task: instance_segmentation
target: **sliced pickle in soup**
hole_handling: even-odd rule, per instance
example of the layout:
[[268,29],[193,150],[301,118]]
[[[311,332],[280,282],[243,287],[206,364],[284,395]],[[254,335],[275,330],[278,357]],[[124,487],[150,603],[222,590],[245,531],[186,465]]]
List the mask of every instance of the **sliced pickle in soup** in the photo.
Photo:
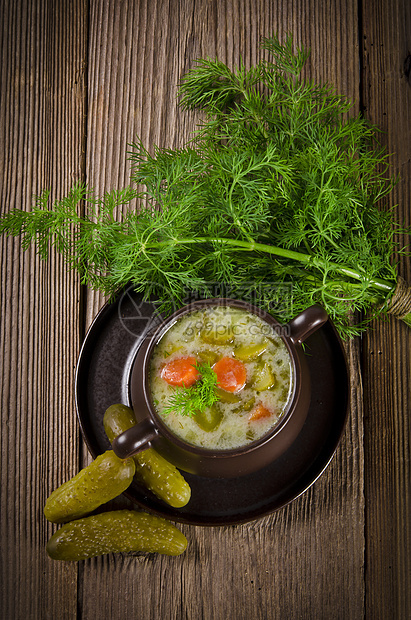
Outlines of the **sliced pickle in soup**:
[[254,361],[267,350],[268,344],[265,342],[260,342],[260,343],[248,345],[240,346],[234,350],[234,356],[239,360],[245,362]]
[[223,412],[214,404],[209,408],[204,411],[199,410],[193,415],[193,419],[202,430],[209,432],[216,430],[223,418]]
[[228,403],[232,404],[241,402],[241,397],[234,393],[230,392],[229,392],[218,387],[215,387],[214,390],[215,393],[219,398],[222,402]]
[[183,348],[182,345],[174,345],[164,350],[163,356],[165,359],[174,353],[182,349]]
[[229,344],[233,342],[233,330],[231,324],[227,325],[219,323],[206,322],[200,331],[200,337],[203,342],[207,344],[216,345],[224,345]]
[[209,350],[205,350],[203,351],[199,351],[197,354],[200,359],[203,363],[208,363],[211,367],[218,359],[218,355],[216,352]]
[[264,362],[265,363],[258,367],[253,377],[252,383],[252,387],[259,392],[267,390],[273,387],[276,382],[276,378],[274,373],[272,369],[268,363]]

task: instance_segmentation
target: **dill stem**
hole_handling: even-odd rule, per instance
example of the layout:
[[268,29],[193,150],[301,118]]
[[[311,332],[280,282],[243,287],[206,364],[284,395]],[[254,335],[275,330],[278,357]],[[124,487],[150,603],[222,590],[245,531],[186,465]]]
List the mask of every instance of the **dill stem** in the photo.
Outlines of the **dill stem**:
[[[296,261],[314,267],[322,263],[320,258],[307,254],[267,244],[264,244],[252,241],[244,241],[237,239],[214,237],[198,237],[194,238],[182,238],[169,240],[146,245],[145,248],[165,247],[172,245],[182,245],[204,243],[213,243],[227,245],[251,252],[262,252]],[[337,273],[361,282],[368,281],[369,285],[377,291],[386,296],[394,291],[396,284],[377,278],[367,278],[367,275],[350,267],[346,267],[337,263],[327,262],[328,267]]]

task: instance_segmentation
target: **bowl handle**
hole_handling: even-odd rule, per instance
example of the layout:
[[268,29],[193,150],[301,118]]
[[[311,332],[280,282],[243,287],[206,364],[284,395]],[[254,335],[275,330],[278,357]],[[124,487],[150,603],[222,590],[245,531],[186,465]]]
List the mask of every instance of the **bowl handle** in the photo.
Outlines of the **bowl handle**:
[[306,309],[287,324],[290,330],[290,336],[294,343],[300,343],[307,339],[308,337],[328,321],[328,315],[322,307],[318,305],[313,305]]
[[136,425],[126,430],[115,438],[112,443],[112,448],[114,452],[119,458],[124,459],[128,458],[140,451],[149,447],[147,444],[158,436],[159,432],[154,423],[150,418],[147,418]]

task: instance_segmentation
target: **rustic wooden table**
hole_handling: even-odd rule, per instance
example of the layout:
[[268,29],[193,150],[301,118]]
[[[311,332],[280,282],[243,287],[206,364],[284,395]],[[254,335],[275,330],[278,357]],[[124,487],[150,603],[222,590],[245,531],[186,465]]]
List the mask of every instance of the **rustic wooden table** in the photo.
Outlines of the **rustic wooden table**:
[[[6,620],[38,618],[242,619],[403,619],[410,617],[410,438],[411,332],[397,321],[376,322],[365,336],[346,345],[351,372],[351,409],[344,436],[328,469],[305,494],[273,514],[247,524],[212,528],[182,525],[190,546],[179,558],[113,555],[78,563],[58,563],[46,557],[44,545],[55,528],[44,520],[42,509],[48,494],[90,460],[77,425],[73,393],[75,364],[85,331],[105,300],[99,294],[84,289],[56,255],[44,264],[32,250],[24,253],[19,240],[2,238],[0,359],[1,371],[1,588],[0,617]],[[53,199],[63,195],[76,180],[84,179],[99,192],[126,184],[129,173],[125,144],[139,135],[149,145],[177,147],[184,143],[194,126],[193,118],[176,107],[177,81],[197,57],[209,55],[233,65],[242,58],[247,66],[258,59],[259,37],[291,31],[297,43],[312,47],[308,70],[312,78],[330,82],[356,101],[356,108],[382,128],[381,140],[392,154],[393,171],[402,177],[392,197],[397,219],[410,225],[411,4],[406,0],[304,0],[43,0],[1,1],[1,45],[0,174],[2,212],[14,207],[30,209],[32,195],[50,187]],[[398,271],[411,281],[411,260],[401,256]]]

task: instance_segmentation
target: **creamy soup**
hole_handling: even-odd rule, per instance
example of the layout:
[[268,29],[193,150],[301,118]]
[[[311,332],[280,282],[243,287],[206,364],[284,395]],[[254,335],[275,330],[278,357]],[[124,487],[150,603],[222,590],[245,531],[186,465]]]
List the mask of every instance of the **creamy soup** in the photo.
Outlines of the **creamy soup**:
[[150,384],[152,399],[159,414],[163,413],[174,390],[188,389],[202,379],[194,365],[205,363],[210,364],[218,379],[216,391],[218,399],[212,406],[191,416],[186,416],[172,412],[163,417],[164,422],[174,434],[191,444],[214,450],[231,449],[246,445],[267,433],[280,419],[291,396],[293,383],[291,359],[284,342],[271,326],[257,316],[240,309],[224,306],[218,306],[194,311],[177,320],[157,343],[152,355],[150,371]]

